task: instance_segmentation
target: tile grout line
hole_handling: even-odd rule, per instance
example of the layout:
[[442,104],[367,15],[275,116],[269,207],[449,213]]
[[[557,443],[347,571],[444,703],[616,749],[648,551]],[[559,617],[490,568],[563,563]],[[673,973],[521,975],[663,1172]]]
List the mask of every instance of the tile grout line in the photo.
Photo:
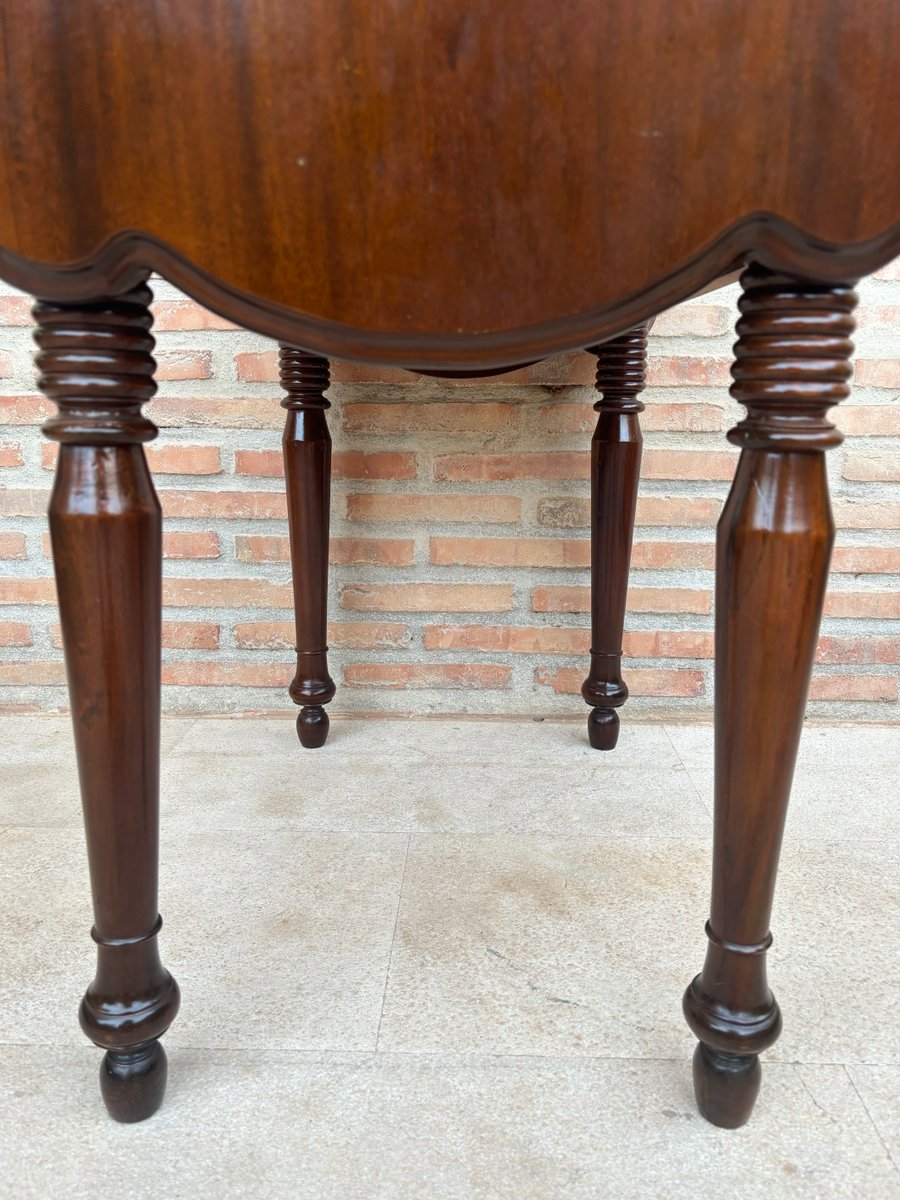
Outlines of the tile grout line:
[[714,815],[711,806],[705,802],[701,793],[694,779],[692,772],[682,757],[669,731],[669,724],[663,721],[662,728],[676,756],[684,771],[689,783],[695,794],[698,801],[711,820]]
[[843,1064],[843,1069],[868,1118],[877,1137],[884,1150],[888,1160],[896,1173],[900,1174],[900,1167],[895,1161],[888,1145],[884,1139],[878,1124],[873,1117],[850,1071],[848,1064]]
[[398,924],[408,866],[411,841],[413,835],[410,831],[407,836],[403,868],[401,877],[390,948],[386,970],[382,1001],[373,1049],[373,1053],[377,1053],[384,1014],[388,987]]

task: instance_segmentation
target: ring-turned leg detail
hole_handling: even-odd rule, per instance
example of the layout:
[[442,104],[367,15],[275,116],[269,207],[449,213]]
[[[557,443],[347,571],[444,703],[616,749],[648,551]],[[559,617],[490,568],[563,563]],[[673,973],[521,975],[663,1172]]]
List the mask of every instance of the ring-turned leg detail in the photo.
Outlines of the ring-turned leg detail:
[[590,744],[596,749],[613,750],[619,734],[618,708],[624,704],[629,692],[621,674],[622,642],[642,449],[642,439],[638,414],[645,408],[639,397],[645,386],[648,323],[591,350],[598,356],[596,387],[602,396],[593,406],[599,416],[591,445],[591,609],[592,631],[590,667],[581,694],[592,710],[587,721]]
[[155,392],[149,288],[141,286],[117,298],[79,306],[39,302],[34,308],[41,391],[58,406],[58,414],[47,421],[43,431],[60,446],[49,519],[87,840],[93,900],[97,971],[81,1005],[80,1022],[89,1039],[107,1051],[101,1067],[101,1090],[110,1114],[118,1121],[135,1122],[152,1114],[162,1102],[166,1080],[166,1056],[158,1040],[177,1014],[180,991],[160,962],[157,939],[161,925],[157,895],[161,596],[161,514],[142,446],[157,430],[139,411]]
[[705,965],[684,994],[684,1013],[700,1043],[694,1057],[695,1092],[701,1113],[713,1123],[730,1129],[747,1122],[760,1086],[759,1054],[776,1042],[781,1026],[780,1012],[766,980],[766,952],[771,942],[769,925],[782,834],[818,634],[834,533],[823,451],[841,442],[840,435],[826,419],[827,410],[848,395],[856,296],[851,288],[802,282],[754,266],[744,273],[731,393],[749,412],[728,437],[742,449],[733,486],[719,523],[717,547],[715,701],[715,809],[712,895]]
[[288,692],[295,703],[302,706],[296,722],[299,739],[305,748],[320,748],[326,741],[330,721],[323,706],[333,699],[336,689],[327,667],[327,610],[331,467],[331,442],[325,412],[330,406],[324,394],[329,384],[329,360],[281,344],[279,354],[281,384],[287,393],[281,404],[287,411],[283,442],[287,495],[295,613],[297,668]]

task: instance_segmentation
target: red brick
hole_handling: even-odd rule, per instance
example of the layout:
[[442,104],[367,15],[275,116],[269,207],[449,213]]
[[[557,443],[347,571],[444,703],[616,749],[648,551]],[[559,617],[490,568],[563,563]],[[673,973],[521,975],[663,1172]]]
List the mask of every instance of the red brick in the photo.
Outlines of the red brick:
[[25,535],[17,532],[0,532],[0,559],[27,559],[27,547]]
[[[166,649],[180,649],[215,650],[219,648],[220,627],[216,623],[201,621],[181,621],[163,620],[162,625],[162,646]],[[57,623],[50,627],[52,644],[58,648],[62,648],[62,637],[61,628]]]
[[211,531],[198,532],[190,531],[168,531],[163,534],[163,556],[168,559],[212,559],[219,558],[221,553],[219,535]]
[[841,431],[849,436],[900,436],[900,405],[873,405],[842,405],[838,408],[830,410],[829,419],[838,426]]
[[[722,508],[722,500],[716,498],[698,497],[639,497],[635,522],[639,526],[650,526],[707,527],[716,525]],[[590,502],[584,496],[543,497],[538,504],[537,516],[539,524],[553,528],[589,528],[591,523]]]
[[293,609],[293,604],[291,584],[276,584],[265,580],[232,578],[208,578],[200,579],[168,578],[163,580],[163,604],[175,607],[230,608],[260,608]]
[[32,660],[22,662],[0,661],[0,685],[28,687],[64,684],[66,680],[64,662],[53,660]]
[[511,429],[518,419],[519,407],[510,403],[474,402],[419,402],[409,403],[351,403],[344,405],[341,411],[341,426],[346,431],[378,434],[418,432],[489,434]]
[[652,337],[713,337],[728,334],[733,331],[737,313],[727,306],[721,305],[680,305],[675,308],[668,310],[657,317],[652,329]]
[[521,499],[516,496],[488,495],[419,495],[365,493],[349,495],[347,499],[347,516],[349,520],[362,522],[431,523],[514,524],[521,520]]
[[[590,632],[587,628],[525,627],[468,624],[457,626],[425,626],[423,644],[427,650],[470,650],[494,653],[588,655],[590,644]],[[632,658],[666,658],[713,659],[714,634],[706,632],[664,631],[630,631],[625,634],[624,653]]]
[[843,477],[848,480],[867,482],[900,482],[900,454],[881,453],[881,454],[858,452],[845,455],[843,467]]
[[[356,364],[332,359],[331,366],[331,377],[333,381],[343,383],[416,384],[421,379],[416,373],[386,366]],[[257,383],[278,382],[278,351],[267,351],[258,353],[243,353],[236,356],[235,361],[238,378],[244,382]]]
[[240,327],[209,311],[193,301],[186,299],[177,300],[156,300],[152,306],[155,332],[187,331],[238,330]]
[[173,474],[209,475],[221,472],[220,453],[218,447],[187,444],[181,445],[165,445],[151,444],[146,449],[149,467],[154,473]]
[[4,578],[0,580],[0,604],[13,604],[22,605],[36,604],[56,605],[56,598],[55,581],[51,576],[42,578],[26,579]]
[[358,663],[345,666],[343,673],[343,684],[352,687],[363,687],[370,686],[394,689],[429,688],[463,690],[504,690],[510,687],[511,667],[502,665],[398,663],[394,664]]
[[648,386],[653,387],[727,387],[731,384],[730,363],[726,358],[700,357],[680,357],[656,355],[650,355],[648,363]]
[[[413,564],[415,542],[411,539],[383,539],[337,538],[330,541],[330,562],[344,565],[364,565],[404,566]],[[250,536],[238,535],[235,540],[236,556],[239,561],[254,562],[290,562],[290,549],[289,538],[285,536]]]
[[[722,407],[708,404],[668,403],[650,402],[640,418],[641,428],[646,432],[658,431],[679,432],[720,432],[724,427],[724,411]],[[538,428],[544,436],[557,436],[592,435],[597,421],[597,414],[590,403],[551,403],[541,407],[538,414]]]
[[855,592],[833,591],[827,595],[825,603],[825,615],[833,617],[886,619],[900,618],[900,591],[878,592],[873,591]]
[[238,379],[248,383],[277,382],[278,378],[278,354],[277,349],[265,352],[241,353],[235,356],[235,366]]
[[[410,631],[407,625],[391,622],[365,622],[340,621],[329,623],[328,638],[330,648],[369,650],[408,646],[410,639]],[[278,622],[264,621],[235,624],[233,632],[238,645],[248,649],[291,650],[295,645],[295,630],[293,621]]]
[[434,463],[434,478],[440,481],[473,481],[527,479],[588,479],[590,469],[590,456],[588,451],[577,452],[530,452],[495,454],[478,454],[464,453],[439,456]]
[[[626,666],[625,670],[630,694],[637,696],[671,697],[699,697],[705,695],[705,675],[701,670],[683,669],[633,669]],[[579,694],[586,673],[580,668],[537,668],[535,672],[535,681],[540,685],[552,687],[557,694]]]
[[900,663],[900,637],[847,637],[823,635],[819,639],[816,658],[818,662],[839,665],[862,664],[882,664],[895,665]]
[[340,589],[342,607],[347,610],[413,612],[419,611],[448,612],[508,611],[515,607],[512,585],[408,583],[404,584],[381,584],[377,585],[347,584]]
[[174,518],[283,519],[287,517],[286,499],[283,491],[260,492],[183,490],[165,488],[158,491],[165,517]]
[[871,499],[850,499],[843,498],[832,501],[832,507],[838,529],[880,529],[884,530],[900,529],[900,501],[886,501]]
[[160,381],[179,381],[211,378],[212,372],[212,352],[207,350],[157,349],[155,355],[157,363],[156,379]]
[[334,382],[345,383],[367,383],[397,385],[418,384],[422,379],[418,373],[383,365],[358,364],[339,360],[331,360],[331,377]]
[[213,660],[180,660],[163,664],[162,681],[164,685],[175,686],[200,687],[286,688],[293,674],[292,668],[282,663],[246,663],[224,662],[214,658]]
[[575,540],[558,538],[475,538],[433,537],[430,541],[430,561],[437,565],[485,565],[507,567],[543,567],[554,568],[571,567],[582,568],[590,565],[590,543],[588,539]]
[[17,467],[22,466],[24,462],[20,444],[15,442],[4,441],[0,443],[0,467]]
[[29,625],[22,622],[0,621],[0,646],[7,647],[28,647],[33,644]]
[[143,411],[158,427],[211,427],[217,430],[225,428],[267,429],[280,430],[284,423],[284,413],[277,399],[256,395],[233,397],[174,397],[166,394],[157,396]]
[[889,358],[887,359],[858,359],[855,364],[854,379],[858,385],[889,389],[900,389],[900,358]]
[[[211,475],[221,473],[220,453],[217,446],[171,445],[161,445],[152,443],[145,447],[148,464],[152,472],[156,474]],[[53,470],[56,465],[59,448],[57,444],[44,442],[41,449],[42,465],[44,469]]]
[[10,395],[0,397],[0,425],[39,425],[57,411],[54,404],[40,395]]
[[858,328],[881,327],[892,331],[900,325],[900,305],[881,305],[865,304],[857,308],[855,315]]
[[[628,590],[628,610],[636,612],[710,613],[712,606],[712,592],[697,589],[633,587]],[[532,595],[532,606],[534,612],[590,612],[590,588],[586,586],[539,586],[534,589]]]
[[551,388],[588,385],[594,382],[596,367],[596,357],[583,352],[577,351],[542,360],[534,364],[485,379],[481,377],[441,379],[441,386],[455,388],[483,388],[486,383],[492,386],[520,387],[525,386],[541,386]]
[[809,694],[809,700],[830,701],[860,701],[865,702],[896,701],[898,697],[898,678],[885,675],[819,675],[813,677]]
[[32,301],[26,296],[0,296],[0,325],[6,326],[29,327],[34,323],[31,314]]
[[[349,451],[335,453],[331,464],[334,478],[363,479],[410,479],[416,477],[416,457],[414,453],[400,452],[372,452]],[[271,477],[283,477],[284,471],[281,451],[263,451],[238,450],[235,454],[235,474],[240,475],[253,475]]]
[[[576,540],[555,538],[468,538],[436,537],[431,539],[430,561],[437,565],[483,565],[503,567],[581,568],[590,567],[590,540],[586,538]],[[715,548],[713,543],[660,541],[647,543],[638,542],[634,545],[631,563],[632,569],[712,569],[715,564]]]
[[834,549],[830,570],[836,573],[849,573],[853,574],[868,573],[900,573],[900,547],[873,547],[841,546]]
[[719,480],[730,481],[733,476],[738,457],[737,453],[726,450],[649,450],[644,452],[641,470],[642,477],[649,479],[680,480]]

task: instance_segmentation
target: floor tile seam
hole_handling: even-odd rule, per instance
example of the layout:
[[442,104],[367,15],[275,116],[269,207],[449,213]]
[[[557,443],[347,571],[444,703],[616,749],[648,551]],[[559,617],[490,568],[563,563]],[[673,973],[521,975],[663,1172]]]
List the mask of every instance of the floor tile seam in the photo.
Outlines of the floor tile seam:
[[703,799],[703,795],[694,777],[690,767],[678,749],[670,731],[669,723],[664,723],[662,727],[671,747],[683,769],[690,785],[694,792],[698,801],[710,820],[714,817],[712,805]]
[[[864,1098],[852,1075],[851,1066],[857,1066],[865,1064],[844,1064],[843,1069],[877,1137],[884,1150],[888,1160],[896,1174],[900,1177],[900,1165],[895,1159],[887,1142],[882,1134],[879,1124],[872,1115]],[[890,1065],[888,1064],[874,1064],[878,1065]]]
[[385,973],[381,1004],[374,1042],[373,1051],[377,1051],[384,1014],[387,994],[399,920],[408,868],[412,836],[410,832],[407,837],[397,902],[392,929],[391,941]]
[[[634,1064],[690,1064],[692,1053],[690,1048],[682,1055],[633,1055],[584,1053],[578,1054],[501,1051],[493,1053],[485,1051],[459,1051],[424,1049],[339,1047],[306,1048],[273,1044],[234,1047],[194,1042],[168,1042],[170,1052],[193,1051],[223,1055],[254,1055],[264,1053],[312,1058],[361,1057],[384,1060],[392,1057],[412,1059],[440,1059],[455,1063],[485,1063],[511,1061],[530,1061],[547,1064],[629,1063]],[[891,1068],[900,1070],[900,1062],[845,1062],[811,1059],[787,1059],[766,1055],[766,1063],[781,1068],[839,1068],[847,1074],[872,1124],[878,1128],[851,1075],[853,1069]],[[52,1042],[8,1041],[0,1039],[0,1055],[8,1049],[45,1050],[58,1048],[96,1053],[98,1049],[92,1043],[56,1040]]]

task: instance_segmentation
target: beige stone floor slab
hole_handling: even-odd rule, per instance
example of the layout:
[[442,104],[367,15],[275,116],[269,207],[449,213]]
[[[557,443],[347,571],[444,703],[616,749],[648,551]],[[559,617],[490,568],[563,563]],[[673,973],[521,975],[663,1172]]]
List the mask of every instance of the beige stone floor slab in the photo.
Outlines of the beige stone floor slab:
[[[172,1044],[362,1049],[374,1049],[407,844],[405,835],[308,834],[198,831],[163,837],[160,891],[165,924],[160,940],[163,959],[182,987],[182,1010],[167,1039]],[[82,1043],[76,1018],[78,1003],[93,974],[94,954],[89,935],[91,912],[82,838],[66,829],[0,829],[0,854],[7,868],[0,874],[0,910],[7,914],[1,938],[4,968],[0,976],[0,1042]]]
[[[349,756],[382,757],[416,763],[437,754],[449,754],[461,761],[494,763],[498,757],[547,763],[562,754],[568,762],[579,759],[596,761],[598,754],[587,742],[585,707],[582,720],[541,720],[530,718],[468,718],[336,717],[331,724],[328,741],[321,752],[302,750],[294,731],[295,710],[285,712],[284,717],[250,718],[203,718],[178,742],[178,752],[229,755],[290,753],[296,762],[307,760],[324,762]],[[627,767],[671,768],[681,761],[663,724],[630,724],[623,722],[617,750],[600,757]]]
[[[680,994],[702,963],[710,849],[699,840],[569,837],[412,835],[378,1045],[387,1051],[576,1054],[628,1057],[670,1057],[685,1053],[691,1042],[680,1013]],[[770,979],[786,1016],[784,1034],[767,1057],[825,1063],[900,1062],[900,856],[866,846],[800,846],[785,855],[773,928],[777,937],[770,958]]]
[[888,1154],[896,1169],[900,1172],[900,1066],[873,1065],[869,1066],[855,1066],[848,1068],[848,1074],[875,1125]]
[[[852,1083],[841,1068],[774,1065],[768,1072],[753,1124],[733,1133],[712,1129],[695,1114],[685,1062],[632,1062],[376,1055],[318,1055],[172,1050],[168,1103],[149,1124],[116,1127],[101,1112],[94,1088],[98,1054],[85,1050],[14,1047],[0,1049],[0,1087],[17,1105],[0,1108],[0,1144],[6,1163],[0,1174],[0,1195],[6,1200],[85,1200],[116,1194],[135,1200],[182,1197],[198,1200],[502,1200],[654,1200],[676,1196],[733,1196],[742,1200],[852,1200],[894,1200],[900,1181]],[[24,1109],[31,1117],[26,1128],[14,1115]]]
[[541,759],[458,760],[446,742],[417,756],[321,755],[316,753],[220,756],[214,752],[176,753],[165,762],[162,773],[162,818],[164,826],[315,830],[432,831],[586,833],[610,832],[667,837],[711,833],[711,820],[682,764],[627,768],[609,758],[559,754]]
[[783,1037],[765,1057],[763,1091],[750,1126],[731,1134],[714,1129],[697,1116],[690,1091],[691,1038],[680,1015],[680,995],[702,961],[710,860],[711,729],[696,726],[624,725],[618,752],[600,756],[585,744],[583,722],[335,720],[326,751],[309,753],[298,747],[289,711],[284,719],[166,719],[163,724],[162,953],[183,988],[183,1009],[168,1036],[171,1087],[163,1112],[139,1127],[117,1127],[104,1116],[95,1084],[100,1054],[84,1044],[75,1014],[94,965],[89,894],[68,717],[0,717],[0,1198],[13,1200],[273,1197],[564,1200],[664,1200],[679,1195],[886,1200],[900,1195],[900,855],[896,833],[900,732],[882,728],[806,729],[776,899],[769,975],[786,1017]]

